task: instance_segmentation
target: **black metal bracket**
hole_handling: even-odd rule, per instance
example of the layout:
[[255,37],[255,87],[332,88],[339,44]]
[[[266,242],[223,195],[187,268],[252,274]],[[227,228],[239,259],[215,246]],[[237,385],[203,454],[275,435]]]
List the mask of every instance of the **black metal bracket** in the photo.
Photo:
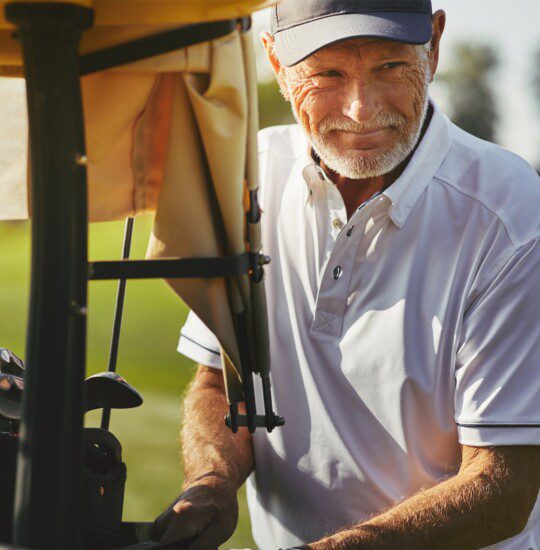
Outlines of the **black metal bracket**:
[[210,278],[233,277],[249,273],[252,268],[252,264],[263,260],[251,259],[252,254],[246,253],[236,256],[213,258],[195,258],[151,260],[127,260],[90,262],[88,268],[88,280],[136,279],[177,278]]
[[[284,426],[285,422],[284,418],[276,415],[269,421],[265,415],[256,415],[253,419],[254,426],[257,428],[266,428],[270,433],[275,428]],[[225,425],[235,433],[237,432],[239,427],[249,427],[248,417],[245,415],[233,414],[229,413],[225,418]]]
[[241,32],[246,33],[244,32],[249,32],[252,28],[252,18],[251,16],[247,16],[240,19],[239,20],[239,24]]
[[237,20],[228,20],[216,22],[190,25],[134,40],[94,52],[82,55],[80,59],[81,74],[86,75],[120,66],[177,50],[194,45],[217,39],[233,32],[237,26]]

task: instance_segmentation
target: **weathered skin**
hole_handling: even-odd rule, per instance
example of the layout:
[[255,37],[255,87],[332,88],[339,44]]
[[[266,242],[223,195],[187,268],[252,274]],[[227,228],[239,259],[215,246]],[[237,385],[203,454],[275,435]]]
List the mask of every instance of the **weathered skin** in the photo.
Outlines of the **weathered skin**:
[[[392,41],[368,38],[356,38],[328,46],[293,67],[283,67],[275,54],[273,37],[266,33],[261,36],[284,97],[290,102],[297,119],[308,136],[318,136],[320,124],[329,119],[347,120],[357,124],[363,134],[339,131],[333,131],[324,137],[345,157],[349,155],[372,159],[392,150],[403,135],[419,125],[424,104],[426,72],[433,76],[437,71],[440,41],[445,25],[445,13],[439,10],[434,16],[431,52],[425,52],[415,46]],[[349,215],[361,204],[376,192],[383,190],[396,180],[404,169],[408,158],[388,174],[360,179],[349,179],[321,164],[342,193]],[[397,116],[403,120],[403,126],[380,128],[376,121],[386,114]]]
[[[392,111],[403,116],[409,125],[418,120],[421,115],[426,59],[417,49],[410,45],[395,42],[362,38],[357,38],[323,49],[295,67],[285,69],[287,87],[283,88],[287,97],[292,103],[306,131],[317,134],[320,122],[327,116],[347,117],[361,124],[369,125],[379,112]],[[335,141],[341,150],[357,149],[366,155],[393,148],[398,136],[397,131],[391,127],[379,134],[360,136],[349,133],[335,132],[329,137]]]
[[[254,461],[251,435],[245,429],[234,435],[225,425],[224,418],[228,411],[222,372],[216,369],[200,366],[184,400],[182,435],[182,459],[184,467],[184,479],[181,496],[155,521],[154,535],[162,545],[177,543],[179,548],[189,548],[214,549],[229,539],[236,529],[238,518],[237,492],[253,469]],[[240,413],[245,414],[245,410],[241,408]]]

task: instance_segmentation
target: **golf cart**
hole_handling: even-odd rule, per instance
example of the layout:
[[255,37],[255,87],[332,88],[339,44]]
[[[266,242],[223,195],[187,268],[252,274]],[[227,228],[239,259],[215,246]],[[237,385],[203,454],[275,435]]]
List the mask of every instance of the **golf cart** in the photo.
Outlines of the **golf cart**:
[[[120,445],[108,430],[108,410],[119,405],[135,406],[142,398],[114,372],[126,280],[163,277],[218,337],[230,411],[225,421],[231,430],[264,428],[270,431],[285,423],[272,409],[263,270],[269,259],[261,253],[260,226],[261,213],[257,200],[257,135],[256,81],[250,31],[250,13],[271,3],[263,0],[65,0],[55,2],[0,0],[0,76],[25,77],[29,128],[29,153],[15,157],[0,177],[0,220],[32,218],[32,258],[30,306],[25,369],[10,373],[19,360],[3,350],[5,394],[0,393],[0,413],[5,412],[12,444],[16,439],[17,465],[12,543],[14,547],[47,548],[118,547],[134,544],[148,549],[152,524],[121,524],[124,473]],[[120,282],[108,373],[85,380],[87,281],[116,280]],[[87,262],[88,222],[128,218],[122,261]],[[155,220],[146,260],[128,260],[134,215],[155,210]],[[90,407],[105,409],[101,428],[83,428],[83,414]],[[262,415],[256,411],[253,373],[259,374],[264,404]],[[113,517],[118,523],[98,532]],[[238,403],[245,402],[246,414],[239,414]],[[114,483],[107,477],[115,467]]]

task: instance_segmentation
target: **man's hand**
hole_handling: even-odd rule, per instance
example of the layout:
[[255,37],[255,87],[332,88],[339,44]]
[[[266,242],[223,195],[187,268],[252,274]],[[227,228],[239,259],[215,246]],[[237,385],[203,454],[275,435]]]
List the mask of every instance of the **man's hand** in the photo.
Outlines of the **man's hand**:
[[238,522],[237,492],[253,468],[254,461],[251,434],[242,429],[234,435],[225,425],[224,418],[228,411],[222,372],[212,368],[200,366],[193,382],[184,399],[183,424],[181,438],[184,469],[184,479],[183,494],[155,521],[154,536],[161,544],[181,548],[216,548],[233,534]]
[[155,525],[155,535],[159,540],[160,544],[165,545],[181,542],[181,548],[202,548],[207,549],[216,548],[230,538],[236,529],[238,518],[238,506],[236,494],[229,489],[218,484],[204,484],[189,488],[179,497],[178,501],[157,519]]

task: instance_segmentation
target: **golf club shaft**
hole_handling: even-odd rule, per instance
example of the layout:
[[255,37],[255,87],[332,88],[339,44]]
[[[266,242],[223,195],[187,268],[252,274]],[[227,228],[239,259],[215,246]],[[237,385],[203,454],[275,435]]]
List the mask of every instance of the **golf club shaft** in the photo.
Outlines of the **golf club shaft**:
[[[108,368],[108,372],[115,372],[117,363],[120,336],[124,303],[127,279],[120,279],[118,286],[117,296],[110,350]],[[126,219],[123,247],[122,260],[129,259],[131,247],[134,222],[133,216]],[[110,408],[104,408],[102,416],[101,428],[107,430],[109,429],[111,410]]]

